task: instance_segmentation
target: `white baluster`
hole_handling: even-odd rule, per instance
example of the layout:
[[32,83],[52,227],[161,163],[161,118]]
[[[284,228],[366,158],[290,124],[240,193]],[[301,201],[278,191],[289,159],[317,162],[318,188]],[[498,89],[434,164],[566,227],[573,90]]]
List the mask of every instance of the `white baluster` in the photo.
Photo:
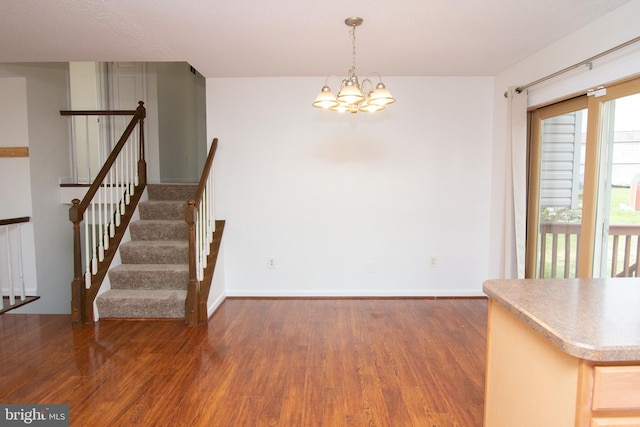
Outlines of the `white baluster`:
[[[140,159],[140,152],[139,147],[140,143],[139,136],[139,129],[134,130],[134,139],[133,137],[134,143],[134,172],[135,170],[134,177],[134,184],[135,186],[139,185],[139,181],[138,170],[137,166]],[[138,121],[137,129],[140,125]]]
[[213,239],[213,234],[215,231],[215,226],[214,203],[214,180],[213,165],[210,170],[208,179],[209,191],[210,196],[209,199],[209,212],[210,234],[210,241],[214,240]]
[[114,174],[113,168],[111,168],[108,173],[109,185],[109,207],[108,211],[110,218],[109,224],[110,224],[109,230],[109,234],[110,238],[113,238],[115,234],[115,208],[113,192],[114,192],[114,182],[113,178]]
[[98,140],[98,145],[97,149],[98,153],[98,164],[100,168],[101,168],[104,163],[104,159],[106,159],[105,152],[106,154],[105,145],[102,137],[102,133],[100,130],[100,118],[103,116],[96,116],[95,120],[96,122],[96,127],[98,135],[97,134]]
[[208,207],[208,202],[209,196],[208,189],[205,187],[203,194],[202,207],[203,216],[202,217],[202,224],[201,226],[203,234],[203,251],[205,263],[206,264],[207,257],[210,253],[210,236],[209,229],[210,231],[209,217],[210,213]]
[[77,142],[76,127],[76,116],[71,116],[71,145],[72,167],[72,178],[74,183],[78,183],[79,176],[78,155],[77,145],[78,141]]
[[91,164],[91,160],[89,131],[88,120],[89,116],[85,116],[85,151],[86,149],[85,156],[85,160],[88,176],[88,182],[92,182],[93,176]]
[[114,213],[115,221],[115,226],[119,226],[121,222],[120,206],[119,187],[119,179],[118,160],[117,157],[112,168],[115,176],[114,189],[115,187],[115,197],[114,201],[116,204]]
[[9,304],[10,306],[15,304],[15,298],[13,292],[13,284],[12,261],[11,255],[10,232],[10,226],[6,226],[6,240],[7,260],[7,264],[9,290]]
[[90,243],[89,222],[87,217],[84,221],[85,227],[85,261],[86,265],[85,278],[85,285],[87,289],[90,288],[91,282],[91,254]]
[[97,213],[98,221],[98,225],[94,224],[94,228],[97,227],[97,240],[94,244],[98,245],[98,259],[101,263],[104,259],[103,233],[102,214],[101,210],[102,208],[102,196],[101,187],[98,187],[98,215]]
[[18,223],[18,249],[19,269],[19,273],[20,299],[24,301],[26,298],[23,267],[22,248],[21,226]]
[[108,186],[109,172],[103,182],[102,188],[104,200],[102,211],[104,220],[103,227],[103,246],[105,251],[109,249],[109,243],[110,245],[109,236],[109,231],[110,227],[109,214],[110,210],[108,196]]
[[129,149],[128,140],[127,140],[123,149],[121,153],[123,157],[124,162],[123,163],[124,168],[125,184],[125,202],[128,206],[130,202],[130,166]]
[[95,202],[92,201],[90,204],[92,213],[91,226],[91,238],[93,250],[93,255],[91,265],[91,271],[94,276],[97,272],[98,268],[97,245],[96,233],[95,210]]
[[133,195],[135,194],[135,179],[136,175],[135,170],[135,134],[136,136],[135,129],[128,143],[129,147],[130,161],[130,178],[131,176],[130,183],[130,194]]
[[203,272],[206,267],[206,263],[207,259],[206,256],[207,248],[206,250],[207,244],[206,228],[205,205],[202,200],[199,207],[199,213],[198,217],[199,221],[198,223],[201,237],[200,238],[200,254],[201,258],[200,273],[200,279],[198,280],[203,280]]
[[[4,309],[4,300],[2,290],[0,287],[0,309]],[[9,253],[8,246],[8,240],[7,241],[7,253]],[[8,239],[8,232],[5,235],[7,239]],[[4,227],[0,227],[0,230],[4,229],[2,228]],[[7,230],[6,227],[5,230]]]

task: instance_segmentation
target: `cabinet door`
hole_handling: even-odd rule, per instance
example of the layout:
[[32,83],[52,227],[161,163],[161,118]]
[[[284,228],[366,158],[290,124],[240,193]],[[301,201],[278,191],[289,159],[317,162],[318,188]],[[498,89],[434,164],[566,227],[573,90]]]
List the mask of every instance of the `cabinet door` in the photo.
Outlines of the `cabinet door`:
[[594,371],[593,405],[592,410],[640,410],[640,366],[596,366]]
[[640,427],[640,417],[625,417],[621,418],[595,418],[592,420],[591,427]]

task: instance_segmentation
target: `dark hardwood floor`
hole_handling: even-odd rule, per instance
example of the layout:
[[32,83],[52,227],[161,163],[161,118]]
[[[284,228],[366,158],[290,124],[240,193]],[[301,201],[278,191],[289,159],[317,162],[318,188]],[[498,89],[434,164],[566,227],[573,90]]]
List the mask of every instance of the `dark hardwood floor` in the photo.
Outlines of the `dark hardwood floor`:
[[70,315],[0,315],[0,403],[44,404],[69,403],[71,426],[417,426],[482,426],[483,409],[487,303],[486,299],[227,299],[205,327],[189,327],[180,321],[138,321],[104,320],[95,325],[72,328]]

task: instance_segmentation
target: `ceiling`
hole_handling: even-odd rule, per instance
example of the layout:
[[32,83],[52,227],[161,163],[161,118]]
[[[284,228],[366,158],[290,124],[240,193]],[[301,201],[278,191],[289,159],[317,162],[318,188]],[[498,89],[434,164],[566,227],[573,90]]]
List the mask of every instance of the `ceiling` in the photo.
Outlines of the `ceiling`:
[[365,21],[357,31],[357,66],[359,74],[375,71],[393,76],[493,76],[537,51],[624,4],[630,0],[325,0],[319,1],[279,0],[0,0],[0,62],[97,61],[187,61],[206,77],[305,76],[344,75],[351,64],[351,43],[344,18],[360,15]]

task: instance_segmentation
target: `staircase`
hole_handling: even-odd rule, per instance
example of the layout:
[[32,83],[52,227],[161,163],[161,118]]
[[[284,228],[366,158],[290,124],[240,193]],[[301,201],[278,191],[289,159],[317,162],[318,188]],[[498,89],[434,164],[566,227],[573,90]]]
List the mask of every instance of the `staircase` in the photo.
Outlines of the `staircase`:
[[198,184],[149,184],[147,188],[148,200],[139,204],[140,220],[134,221],[130,224],[131,241],[121,244],[120,249],[121,264],[108,272],[112,289],[95,298],[100,318],[185,318],[185,304],[189,271],[188,260],[188,229],[184,217],[184,211],[188,200],[194,197]]

